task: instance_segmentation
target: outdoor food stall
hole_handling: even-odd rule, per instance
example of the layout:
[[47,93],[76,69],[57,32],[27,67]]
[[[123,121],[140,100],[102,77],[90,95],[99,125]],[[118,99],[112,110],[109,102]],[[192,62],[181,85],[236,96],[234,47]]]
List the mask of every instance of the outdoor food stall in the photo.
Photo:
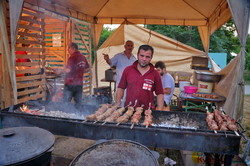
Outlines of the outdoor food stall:
[[[136,0],[134,4],[126,0],[115,1],[115,0],[84,1],[74,0],[35,0],[1,0],[0,5],[0,61],[1,65],[0,70],[0,128],[23,127],[39,127],[47,130],[54,134],[92,139],[126,139],[138,142],[148,146],[182,150],[197,151],[207,153],[213,153],[225,155],[225,165],[231,165],[232,156],[239,154],[240,141],[243,136],[244,129],[236,121],[241,121],[243,114],[244,82],[243,74],[245,63],[245,46],[250,13],[248,0],[218,0],[208,1],[178,0],[152,1]],[[74,41],[78,44],[82,54],[87,58],[92,70],[84,75],[83,86],[83,93],[91,95],[94,88],[98,88],[98,83],[101,79],[97,77],[99,56],[95,53],[104,24],[129,24],[195,26],[200,35],[204,51],[197,50],[151,31],[143,29],[138,33],[130,27],[120,29],[126,29],[129,35],[121,35],[117,38],[108,39],[118,47],[128,39],[135,41],[138,46],[141,42],[136,41],[135,34],[146,43],[158,48],[155,53],[171,67],[185,71],[189,70],[193,56],[208,57],[210,36],[232,18],[234,19],[240,41],[241,49],[238,55],[223,69],[216,74],[223,75],[214,87],[214,92],[221,96],[214,97],[211,91],[209,99],[198,92],[190,97],[208,102],[215,99],[217,103],[224,102],[223,111],[201,113],[185,111],[165,111],[147,110],[147,108],[133,108],[134,101],[124,109],[113,105],[82,105],[82,109],[76,110],[70,105],[63,103],[46,103],[47,80],[44,71],[47,62],[57,67],[63,68],[67,61],[68,55],[66,51],[69,43]],[[202,76],[198,85],[198,89],[211,88],[210,84],[205,84]],[[30,58],[32,62],[14,62],[18,58]],[[18,55],[15,51],[28,51],[28,55]],[[198,70],[207,66],[193,65],[193,69]],[[29,69],[16,69],[17,66],[33,67]],[[30,48],[23,48],[21,44],[29,44]],[[98,115],[100,110],[102,110],[102,116]],[[165,52],[171,54],[166,57]],[[164,39],[168,44],[162,43]],[[49,153],[48,148],[44,151]],[[17,90],[27,88],[23,91]],[[25,73],[32,73],[26,76]],[[18,73],[21,77],[16,77]],[[53,139],[49,145],[53,144]],[[154,46],[155,42],[159,44]]]

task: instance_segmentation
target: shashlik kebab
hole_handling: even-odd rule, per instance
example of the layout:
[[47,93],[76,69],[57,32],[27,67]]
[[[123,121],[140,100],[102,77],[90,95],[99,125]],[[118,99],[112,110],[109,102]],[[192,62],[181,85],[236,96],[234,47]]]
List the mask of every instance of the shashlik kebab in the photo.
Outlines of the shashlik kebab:
[[103,104],[95,113],[87,116],[86,119],[89,120],[95,120],[97,117],[98,116],[103,114],[111,105],[109,104]]
[[215,131],[219,129],[219,128],[215,120],[214,119],[214,114],[209,112],[208,110],[207,112],[206,121],[208,125],[208,126],[210,129]]
[[128,121],[133,114],[134,112],[134,108],[131,106],[129,106],[127,111],[121,116],[116,119],[116,121],[118,124],[123,123],[129,122]]
[[119,104],[115,104],[117,105],[112,106],[106,111],[102,114],[96,117],[96,121],[101,121],[107,118],[108,117],[118,108]]
[[113,112],[110,116],[105,119],[105,122],[112,122],[116,121],[116,119],[120,117],[123,113],[125,111],[125,107],[122,107]]
[[134,124],[138,124],[142,116],[141,113],[142,115],[143,109],[142,107],[138,107],[137,106],[136,111],[131,118],[131,125],[132,123],[131,130],[133,128]]
[[233,119],[221,112],[216,109],[215,109],[213,113],[207,112],[207,115],[206,120],[208,125],[211,130],[214,130],[227,131],[228,129],[236,132],[238,129],[235,123],[235,120]]
[[106,118],[103,124],[105,124],[107,122],[112,122],[116,121],[116,119],[120,117],[122,115],[126,108],[130,106],[131,104],[131,102],[129,102],[129,104],[127,106],[119,108],[119,109],[113,112],[110,116]]
[[152,110],[151,109],[147,109],[147,111],[146,109],[144,113],[145,115],[144,121],[143,124],[144,125],[146,126],[147,129],[147,127],[152,125],[153,118],[152,114]]

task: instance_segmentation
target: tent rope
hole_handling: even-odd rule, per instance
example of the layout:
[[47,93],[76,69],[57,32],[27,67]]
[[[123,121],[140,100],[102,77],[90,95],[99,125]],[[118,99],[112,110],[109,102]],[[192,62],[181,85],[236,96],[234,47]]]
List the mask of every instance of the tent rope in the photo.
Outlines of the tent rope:
[[149,37],[147,43],[148,44],[151,38],[152,33],[150,32],[153,30],[150,30],[149,33]]

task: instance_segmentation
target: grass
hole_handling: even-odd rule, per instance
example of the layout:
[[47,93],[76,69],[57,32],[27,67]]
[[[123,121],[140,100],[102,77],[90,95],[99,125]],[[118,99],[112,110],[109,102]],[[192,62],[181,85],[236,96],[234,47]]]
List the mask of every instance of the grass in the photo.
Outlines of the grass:
[[244,71],[244,75],[245,85],[250,85],[250,71]]
[[[250,106],[250,95],[245,95],[244,100],[244,108],[242,124],[243,128],[247,131],[243,134],[249,139],[250,139],[250,108],[249,110]],[[243,139],[242,138],[241,145],[240,153],[244,153],[244,152],[247,142]],[[250,153],[248,154],[249,156],[250,154]]]

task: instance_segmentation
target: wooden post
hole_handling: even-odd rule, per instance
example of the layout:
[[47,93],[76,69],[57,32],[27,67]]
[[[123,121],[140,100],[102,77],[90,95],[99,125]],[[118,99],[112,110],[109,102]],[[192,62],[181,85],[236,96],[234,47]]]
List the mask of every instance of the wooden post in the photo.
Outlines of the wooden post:
[[4,15],[4,1],[0,1],[0,28],[2,36],[3,44],[4,49],[3,47],[4,52],[3,55],[6,56],[8,71],[9,71],[9,75],[12,87],[13,93],[14,104],[18,103],[17,102],[16,81],[15,76],[14,67],[12,59],[12,57],[7,55],[11,55],[9,44],[7,29],[6,23],[5,21],[6,15]]

